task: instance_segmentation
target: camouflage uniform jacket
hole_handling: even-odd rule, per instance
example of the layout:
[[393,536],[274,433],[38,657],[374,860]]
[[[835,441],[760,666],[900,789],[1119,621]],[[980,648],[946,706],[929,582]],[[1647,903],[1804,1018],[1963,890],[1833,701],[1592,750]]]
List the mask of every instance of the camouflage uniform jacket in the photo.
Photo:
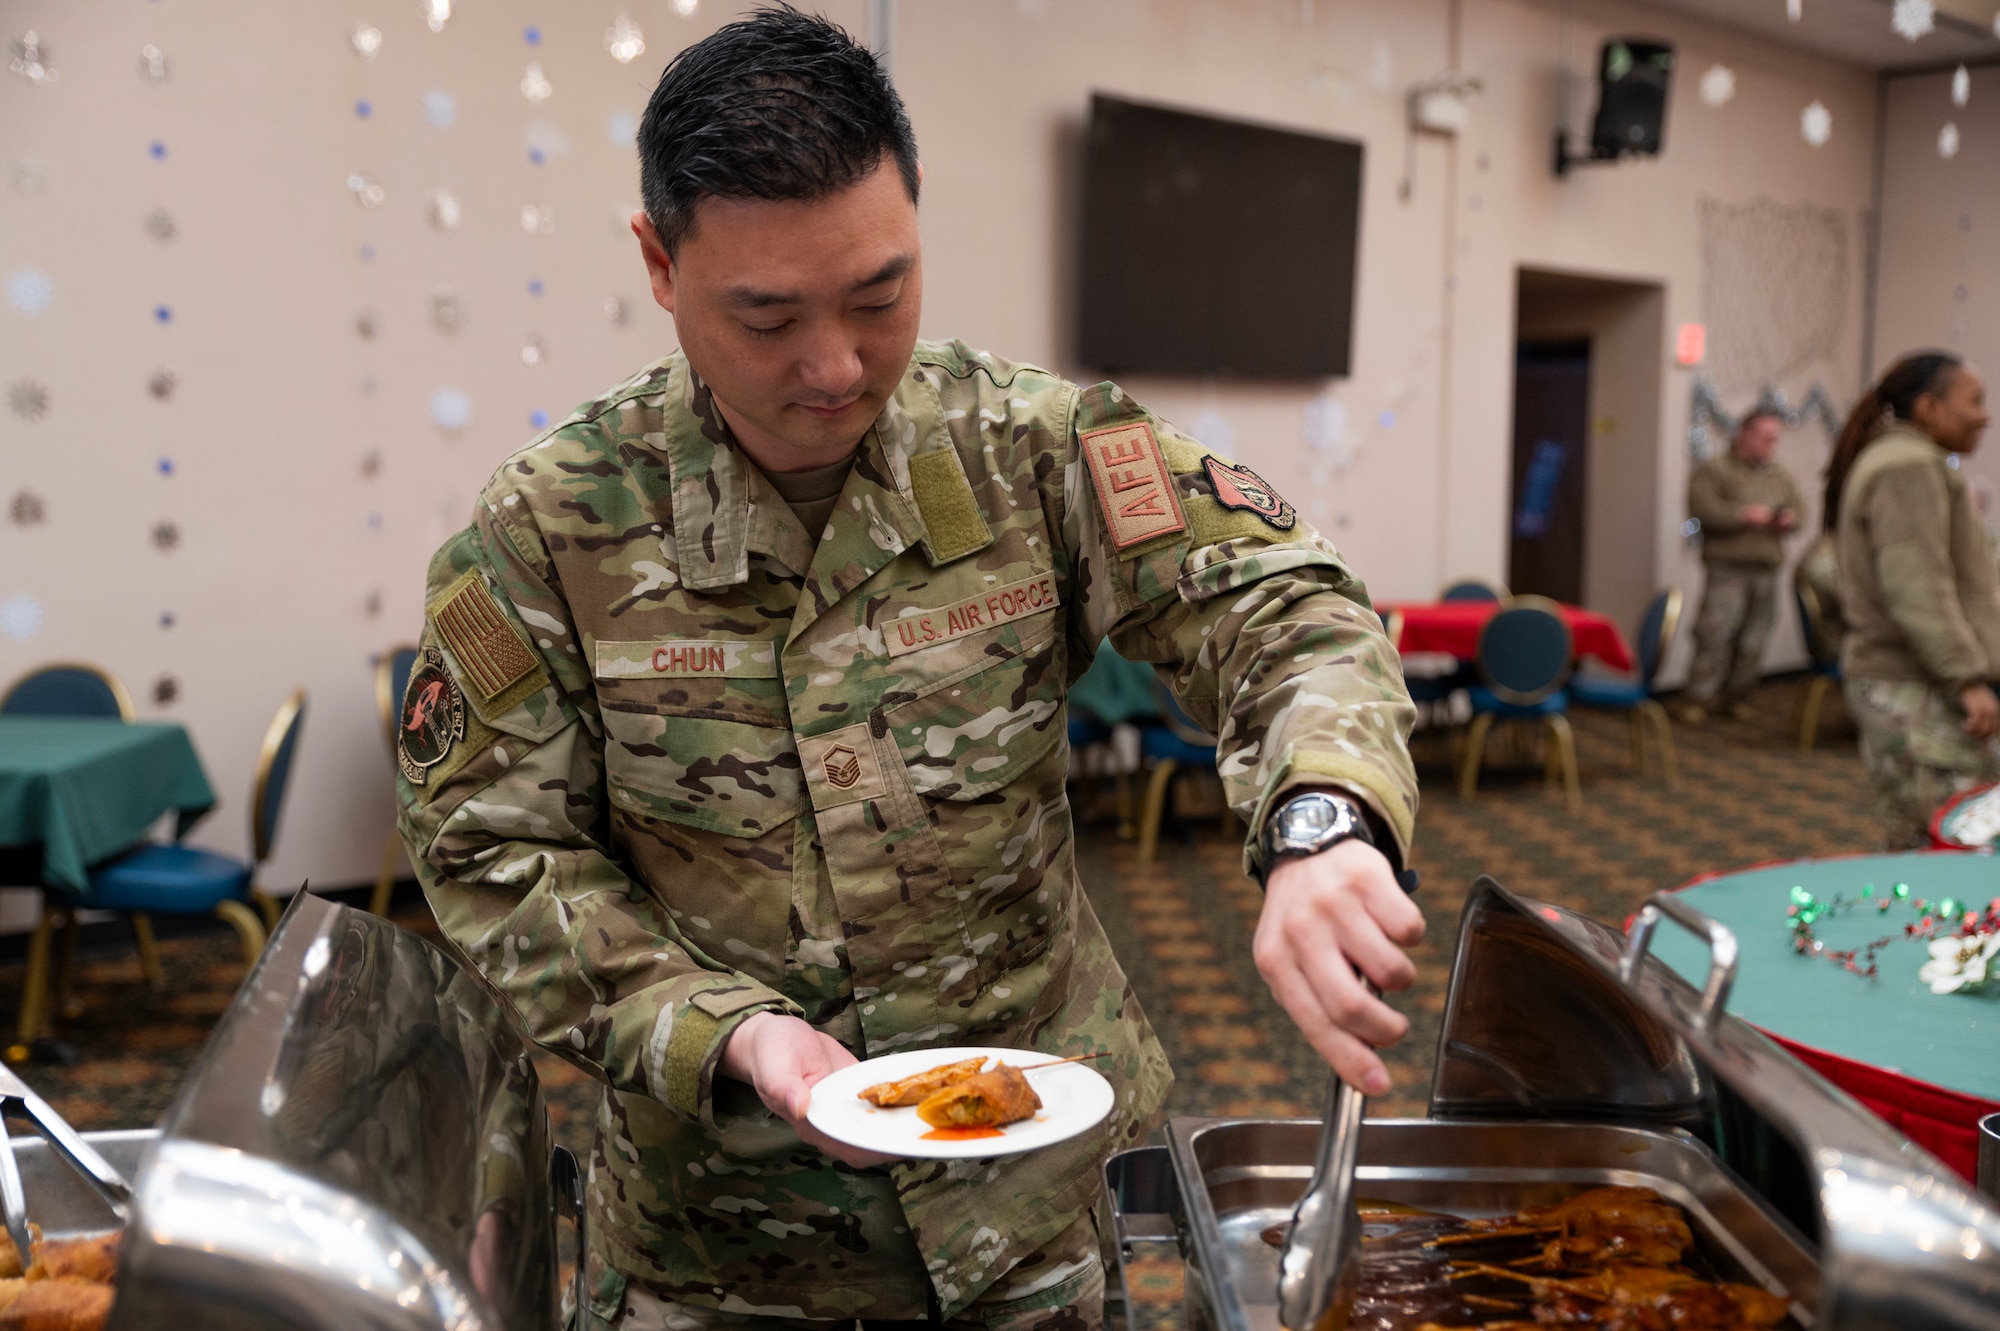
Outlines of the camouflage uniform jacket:
[[[1417,799],[1405,742],[1413,717],[1394,650],[1342,556],[1251,472],[1211,456],[1107,384],[1089,389],[952,344],[920,345],[898,390],[862,443],[834,516],[816,541],[732,441],[708,391],[675,354],[576,412],[503,464],[430,570],[425,640],[400,718],[401,824],[443,931],[544,1044],[607,1083],[590,1185],[593,1250],[613,1271],[693,1304],[815,1318],[950,1315],[1093,1204],[1101,1158],[1144,1138],[1172,1075],[1077,881],[1067,796],[1066,691],[1107,634],[1124,655],[1159,665],[1192,713],[1220,737],[1218,764],[1234,806],[1253,820],[1276,793],[1303,783],[1346,786],[1406,845]],[[744,1085],[715,1075],[722,1044],[745,1016],[768,1009],[800,1015],[859,1055],[977,1043],[1068,1054],[1099,1050],[1118,1099],[1106,1128],[1022,1157],[854,1170],[805,1147]]]

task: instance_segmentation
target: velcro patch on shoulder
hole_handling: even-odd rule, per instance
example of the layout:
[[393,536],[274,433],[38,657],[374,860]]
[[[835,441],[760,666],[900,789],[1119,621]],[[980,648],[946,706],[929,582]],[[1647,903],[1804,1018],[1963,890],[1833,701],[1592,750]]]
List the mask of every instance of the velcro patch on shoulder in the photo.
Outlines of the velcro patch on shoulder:
[[520,681],[541,669],[539,658],[510,623],[476,569],[467,571],[433,603],[429,615],[440,637],[450,649],[469,683],[482,702],[492,703]]
[[1089,431],[1079,438],[1104,518],[1116,550],[1122,555],[1156,539],[1184,532],[1187,524],[1174,489],[1166,459],[1148,423],[1141,421]]

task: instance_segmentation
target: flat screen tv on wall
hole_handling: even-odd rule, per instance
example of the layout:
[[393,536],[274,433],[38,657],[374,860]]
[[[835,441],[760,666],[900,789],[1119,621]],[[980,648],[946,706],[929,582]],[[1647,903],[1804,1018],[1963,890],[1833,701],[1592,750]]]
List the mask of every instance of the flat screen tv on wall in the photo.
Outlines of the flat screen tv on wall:
[[1350,369],[1363,147],[1358,142],[1259,126],[1097,94],[1093,95],[1086,153],[1078,353],[1084,364],[1108,372],[1270,378],[1346,376]]

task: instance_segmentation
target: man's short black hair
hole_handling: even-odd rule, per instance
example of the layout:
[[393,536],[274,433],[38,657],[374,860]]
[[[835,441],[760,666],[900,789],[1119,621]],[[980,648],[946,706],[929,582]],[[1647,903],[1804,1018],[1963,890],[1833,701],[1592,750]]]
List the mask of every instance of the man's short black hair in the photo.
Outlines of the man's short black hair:
[[886,155],[893,157],[912,203],[919,195],[916,147],[905,107],[876,58],[836,24],[784,5],[773,5],[723,28],[682,51],[666,66],[646,110],[638,135],[643,207],[670,256],[693,228],[695,207],[703,198],[811,200],[842,190],[873,172]]

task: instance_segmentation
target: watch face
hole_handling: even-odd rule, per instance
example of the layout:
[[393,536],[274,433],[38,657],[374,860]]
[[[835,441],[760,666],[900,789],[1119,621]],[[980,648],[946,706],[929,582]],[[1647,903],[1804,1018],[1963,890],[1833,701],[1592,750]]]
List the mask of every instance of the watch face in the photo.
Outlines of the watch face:
[[1280,822],[1280,833],[1289,839],[1307,839],[1330,828],[1337,822],[1340,809],[1336,803],[1327,799],[1304,799],[1293,802],[1284,808]]

